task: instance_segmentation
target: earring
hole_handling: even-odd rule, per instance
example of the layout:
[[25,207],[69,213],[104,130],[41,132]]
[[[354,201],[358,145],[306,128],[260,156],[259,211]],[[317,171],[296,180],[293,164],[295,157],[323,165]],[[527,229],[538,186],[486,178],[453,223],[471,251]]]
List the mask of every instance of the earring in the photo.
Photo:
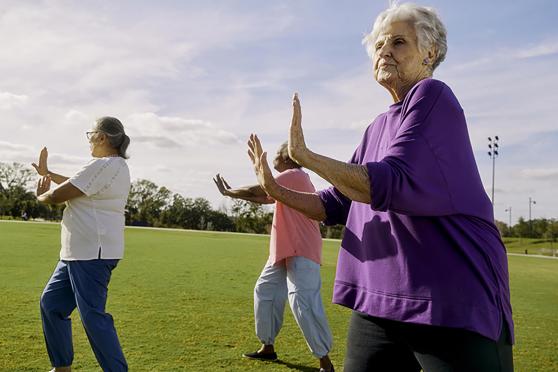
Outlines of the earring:
[[423,65],[428,65],[430,62],[429,58],[425,58],[423,61]]

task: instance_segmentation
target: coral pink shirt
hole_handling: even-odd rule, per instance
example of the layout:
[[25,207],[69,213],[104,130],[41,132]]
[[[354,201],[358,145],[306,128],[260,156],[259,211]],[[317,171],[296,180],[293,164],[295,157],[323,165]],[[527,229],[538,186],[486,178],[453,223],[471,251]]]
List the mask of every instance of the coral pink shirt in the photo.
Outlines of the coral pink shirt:
[[[268,263],[274,264],[286,258],[294,256],[303,256],[321,265],[322,241],[318,222],[310,219],[299,212],[277,201],[273,218],[270,243],[270,253]],[[315,189],[309,178],[308,174],[297,168],[287,170],[279,174],[276,178],[277,183],[284,187],[297,191],[308,192],[315,192]]]

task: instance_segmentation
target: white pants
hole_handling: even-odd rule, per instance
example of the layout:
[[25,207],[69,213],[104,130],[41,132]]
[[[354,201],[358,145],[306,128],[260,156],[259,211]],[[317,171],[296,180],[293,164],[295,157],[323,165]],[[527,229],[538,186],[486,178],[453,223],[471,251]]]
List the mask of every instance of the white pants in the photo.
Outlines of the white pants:
[[298,325],[302,331],[308,346],[312,353],[318,358],[322,358],[328,354],[332,346],[332,335],[325,315],[320,292],[321,286],[320,265],[305,257],[297,256],[288,258],[274,265],[267,264],[262,271],[254,289],[254,307],[256,335],[264,345],[272,345],[282,326],[285,303],[288,296],[291,309]]

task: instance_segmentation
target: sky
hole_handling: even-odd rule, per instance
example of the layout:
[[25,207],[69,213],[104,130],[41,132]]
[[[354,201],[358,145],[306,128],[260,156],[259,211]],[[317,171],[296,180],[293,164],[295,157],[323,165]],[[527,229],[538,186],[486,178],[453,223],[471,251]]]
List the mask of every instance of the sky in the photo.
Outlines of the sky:
[[[0,113],[0,162],[35,162],[43,145],[49,147],[49,169],[70,177],[91,158],[85,134],[96,118],[108,115],[121,119],[131,139],[129,165],[133,179],[147,179],[187,197],[205,197],[216,208],[226,208],[231,203],[220,195],[211,178],[220,172],[233,187],[257,182],[245,146],[251,132],[257,133],[270,154],[287,138],[293,92],[300,92],[306,141],[311,150],[341,160],[349,160],[367,125],[392,103],[389,93],[375,82],[370,61],[360,40],[370,31],[375,17],[390,4],[387,0],[341,2],[332,0],[247,1],[234,0],[210,1],[0,1]],[[487,194],[491,195],[492,169],[487,137],[499,135],[500,155],[496,160],[495,183],[495,218],[508,223],[508,207],[512,208],[512,223],[529,214],[529,196],[537,202],[532,207],[532,218],[558,218],[558,23],[558,0],[493,1],[430,1],[421,4],[436,8],[448,31],[448,55],[433,76],[450,86],[464,109],[476,160]],[[312,173],[311,179],[319,190],[329,185]]]

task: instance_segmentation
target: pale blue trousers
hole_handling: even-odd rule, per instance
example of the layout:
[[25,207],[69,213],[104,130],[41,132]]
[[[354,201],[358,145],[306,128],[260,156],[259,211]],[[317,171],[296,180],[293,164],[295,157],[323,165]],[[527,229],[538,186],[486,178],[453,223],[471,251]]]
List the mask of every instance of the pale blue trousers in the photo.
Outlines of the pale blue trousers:
[[254,289],[254,307],[256,335],[264,345],[272,345],[282,326],[285,305],[287,298],[296,321],[303,334],[309,348],[315,357],[321,358],[327,355],[332,347],[332,336],[324,310],[320,292],[321,286],[320,265],[309,259],[299,256],[288,258],[274,265],[267,264],[262,271]]

